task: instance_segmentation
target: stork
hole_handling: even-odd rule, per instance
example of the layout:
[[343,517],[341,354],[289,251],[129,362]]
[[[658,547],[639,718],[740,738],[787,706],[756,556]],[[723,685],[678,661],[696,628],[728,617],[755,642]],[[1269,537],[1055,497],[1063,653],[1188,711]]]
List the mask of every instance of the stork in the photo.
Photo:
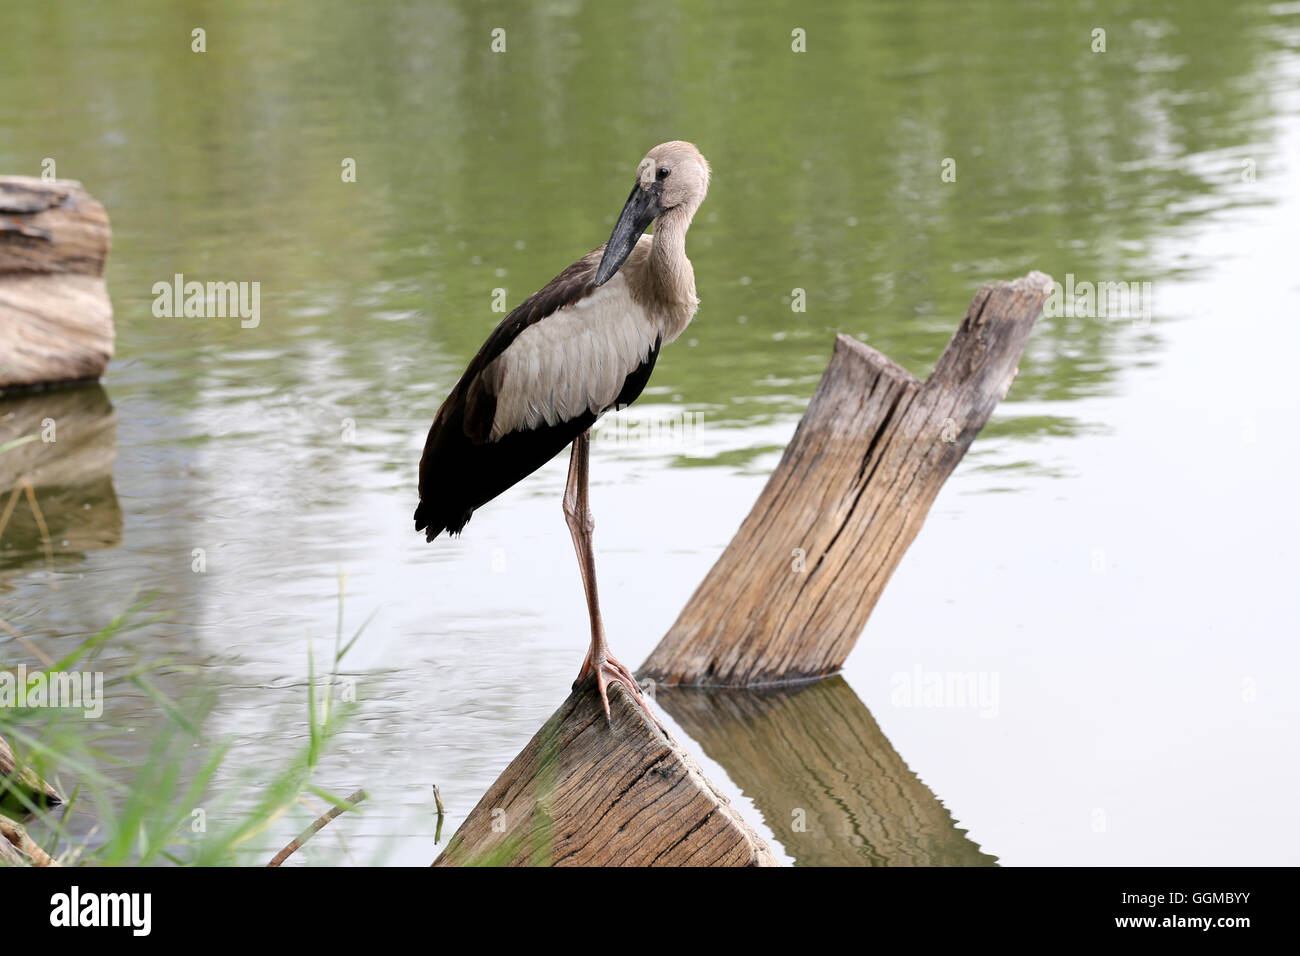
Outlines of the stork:
[[[680,336],[698,308],[693,269],[685,251],[685,234],[709,187],[710,167],[697,148],[689,142],[673,141],[657,145],[638,163],[636,181],[607,242],[577,261],[511,312],[491,333],[435,415],[421,459],[415,525],[431,541],[444,531],[458,535],[475,511],[546,463],[568,444],[572,449],[562,507],[577,555],[590,618],[591,642],[574,688],[593,674],[605,715],[609,721],[608,683],[619,683],[656,722],[631,671],[611,654],[599,607],[592,536],[595,523],[588,500],[590,428],[606,410],[631,404],[645,387],[662,347]],[[643,235],[653,222],[653,235]]]

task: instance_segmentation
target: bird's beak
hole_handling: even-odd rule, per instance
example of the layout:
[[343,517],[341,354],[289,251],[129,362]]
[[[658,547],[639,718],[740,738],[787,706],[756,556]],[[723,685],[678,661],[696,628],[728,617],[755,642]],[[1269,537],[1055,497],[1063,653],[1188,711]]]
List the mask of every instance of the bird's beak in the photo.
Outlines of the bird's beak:
[[616,273],[628,257],[642,234],[662,211],[661,201],[662,185],[658,181],[643,189],[639,182],[634,187],[616,223],[597,270],[593,285],[601,286]]

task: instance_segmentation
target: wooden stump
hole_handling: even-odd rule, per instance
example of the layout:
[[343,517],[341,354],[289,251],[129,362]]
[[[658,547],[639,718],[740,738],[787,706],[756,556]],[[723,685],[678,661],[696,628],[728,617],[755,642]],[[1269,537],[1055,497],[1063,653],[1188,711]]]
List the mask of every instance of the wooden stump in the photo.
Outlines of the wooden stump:
[[475,806],[434,865],[679,866],[776,866],[772,852],[712,787],[692,758],[648,719],[618,684],[609,689],[613,725],[608,725],[590,680],[572,693]]
[[831,361],[784,456],[741,527],[639,673],[663,685],[756,685],[818,678],[839,669],[858,638],[887,581],[919,529],[940,488],[1010,386],[1031,329],[1050,290],[1050,278],[1036,271],[1016,281],[981,288],[930,377],[922,383],[876,350],[840,335]]
[[997,859],[983,852],[956,824],[939,799],[908,767],[844,679],[837,676],[818,682],[778,688],[662,688],[656,700],[752,800],[787,853],[794,857],[796,865],[833,866],[994,866]]
[[99,378],[113,355],[114,333],[111,305],[102,273],[110,245],[110,226],[103,206],[86,193],[79,182],[10,176],[0,178],[0,391],[11,388]]

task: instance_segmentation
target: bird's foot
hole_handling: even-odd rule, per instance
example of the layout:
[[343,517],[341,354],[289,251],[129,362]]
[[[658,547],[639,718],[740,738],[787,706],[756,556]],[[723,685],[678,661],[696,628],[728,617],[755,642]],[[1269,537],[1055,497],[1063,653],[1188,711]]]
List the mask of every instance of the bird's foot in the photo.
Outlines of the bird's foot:
[[593,672],[607,722],[611,721],[611,715],[607,688],[610,683],[618,683],[624,686],[633,700],[650,718],[657,728],[663,731],[663,726],[650,708],[635,677],[627,667],[611,655],[605,654],[594,659],[589,651],[582,668],[572,687],[576,690]]

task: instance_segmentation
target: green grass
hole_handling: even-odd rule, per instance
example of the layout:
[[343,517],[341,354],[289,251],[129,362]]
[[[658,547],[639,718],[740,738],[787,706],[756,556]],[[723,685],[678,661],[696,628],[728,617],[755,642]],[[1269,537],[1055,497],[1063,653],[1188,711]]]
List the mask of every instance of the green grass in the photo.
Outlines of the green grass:
[[[203,866],[260,863],[249,844],[312,794],[345,809],[347,801],[312,782],[333,740],[355,711],[355,704],[336,702],[331,695],[342,659],[360,637],[370,619],[345,643],[340,593],[338,628],[326,680],[318,683],[315,656],[308,646],[305,740],[269,782],[246,781],[217,790],[213,783],[237,744],[231,739],[211,739],[202,731],[215,703],[211,695],[183,704],[168,698],[150,678],[157,665],[146,665],[104,684],[105,696],[113,684],[129,683],[148,697],[155,709],[154,719],[145,730],[151,738],[147,759],[124,781],[121,762],[104,751],[103,742],[114,733],[90,733],[78,714],[37,707],[0,709],[0,735],[9,740],[19,764],[47,781],[76,781],[66,807],[43,812],[33,789],[15,778],[0,778],[0,805],[12,816],[39,815],[28,830],[49,854],[64,865],[129,866],[170,864]],[[93,670],[99,653],[122,634],[159,619],[149,615],[150,598],[134,601],[103,628],[45,671]],[[89,815],[92,824],[86,836],[74,836],[68,824],[74,815]]]

